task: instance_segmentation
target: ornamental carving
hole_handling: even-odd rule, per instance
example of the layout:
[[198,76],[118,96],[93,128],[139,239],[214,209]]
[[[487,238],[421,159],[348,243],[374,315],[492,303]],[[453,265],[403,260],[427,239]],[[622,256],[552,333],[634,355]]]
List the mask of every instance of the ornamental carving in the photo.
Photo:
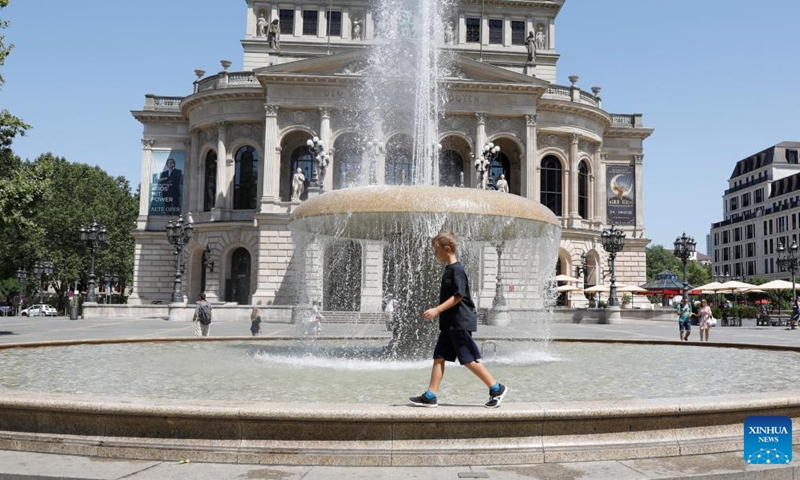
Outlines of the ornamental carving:
[[536,114],[530,115],[525,115],[525,117],[527,126],[536,126],[537,124],[537,116]]
[[520,139],[526,138],[523,124],[521,118],[499,117],[493,117],[487,120],[486,133],[488,137],[491,137],[506,134],[511,134]]
[[203,143],[214,142],[212,143],[217,143],[218,139],[218,130],[213,128],[209,129],[206,129],[201,132],[201,135]]
[[487,115],[486,113],[479,113],[475,113],[476,120],[479,125],[481,124],[485,124],[486,123]]
[[460,132],[470,137],[473,131],[474,133],[475,125],[475,120],[471,117],[463,115],[449,115],[441,120],[441,131]]
[[279,110],[279,106],[278,105],[270,104],[266,104],[264,105],[265,113],[267,116],[276,116]]
[[313,131],[319,130],[320,122],[320,114],[319,110],[290,110],[282,109],[278,115],[278,128],[283,129],[294,126],[304,126]]
[[319,110],[322,119],[330,118],[330,114],[331,110],[330,107],[320,107]]
[[141,142],[142,146],[144,150],[150,150],[154,146],[155,140],[151,139],[142,139]]
[[643,164],[644,155],[634,155],[634,158],[635,164],[639,165]]
[[561,149],[563,151],[567,151],[569,146],[569,141],[567,137],[553,134],[540,134],[537,139],[537,148],[546,148],[550,147],[557,148]]
[[253,140],[260,143],[264,139],[263,127],[259,124],[237,124],[232,127],[231,132],[234,138],[234,139],[245,138]]
[[578,144],[579,151],[585,152],[591,156],[595,154],[596,149],[595,144],[589,141],[581,139]]

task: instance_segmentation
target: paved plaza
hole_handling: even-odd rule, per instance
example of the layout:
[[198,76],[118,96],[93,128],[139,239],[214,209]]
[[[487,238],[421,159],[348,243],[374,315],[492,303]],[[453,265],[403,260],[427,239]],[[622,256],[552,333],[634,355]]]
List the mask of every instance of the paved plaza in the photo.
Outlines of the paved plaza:
[[[765,467],[745,464],[740,453],[642,459],[637,460],[519,465],[440,467],[325,467],[182,463],[177,461],[115,460],[111,459],[8,451],[0,451],[0,478],[25,479],[41,478],[80,479],[236,479],[330,480],[339,479],[452,479],[465,478],[524,479],[556,479],[739,478],[791,479],[800,477],[797,467]],[[70,321],[64,317],[48,318],[0,317],[0,343],[19,343],[87,339],[122,338],[176,338],[193,336],[194,326],[191,322],[170,322],[154,319],[127,319],[101,318]],[[624,321],[617,325],[575,324],[552,324],[553,338],[659,341],[678,341],[678,328],[674,322]],[[712,342],[795,346],[800,345],[800,330],[791,331],[784,327],[716,327],[711,334]],[[249,318],[238,321],[212,323],[211,335],[215,337],[249,336]],[[521,328],[480,326],[478,337],[528,337],[528,333]],[[285,324],[264,324],[262,337],[293,335],[297,327]],[[367,336],[389,336],[381,324],[358,325],[356,334]],[[353,331],[351,325],[327,324],[323,333],[333,336]],[[794,457],[800,459],[800,448],[795,448]],[[694,335],[689,343],[694,343],[699,339]]]

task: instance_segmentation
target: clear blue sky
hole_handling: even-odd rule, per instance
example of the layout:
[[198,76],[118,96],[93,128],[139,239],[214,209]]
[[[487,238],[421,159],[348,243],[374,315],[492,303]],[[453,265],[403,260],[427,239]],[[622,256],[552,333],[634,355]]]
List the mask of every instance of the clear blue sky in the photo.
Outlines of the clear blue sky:
[[[568,0],[557,20],[558,84],[568,85],[567,75],[579,75],[581,88],[601,85],[604,108],[613,113],[643,113],[645,125],[657,131],[645,142],[645,231],[654,244],[668,245],[684,231],[698,240],[698,250],[705,251],[705,238],[712,222],[722,220],[721,196],[736,161],[783,140],[800,140],[800,67],[799,0],[780,0],[757,3],[741,0]],[[93,0],[13,0],[1,14],[12,23],[3,33],[16,46],[2,70],[7,82],[0,94],[0,105],[34,126],[29,135],[14,142],[15,153],[30,159],[48,151],[72,161],[98,165],[113,175],[126,176],[134,186],[139,183],[142,128],[128,111],[143,108],[144,94],[189,95],[196,68],[217,73],[220,59],[232,60],[232,71],[242,70],[241,40],[245,31],[245,0],[147,0],[125,1]]]

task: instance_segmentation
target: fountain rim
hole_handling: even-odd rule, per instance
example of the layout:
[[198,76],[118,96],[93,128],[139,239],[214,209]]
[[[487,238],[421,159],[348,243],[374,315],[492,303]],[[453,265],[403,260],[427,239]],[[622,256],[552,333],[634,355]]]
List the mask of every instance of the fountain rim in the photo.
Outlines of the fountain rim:
[[[341,214],[395,214],[400,213],[485,215],[537,221],[557,227],[561,226],[559,219],[551,210],[535,200],[513,194],[506,194],[498,191],[469,188],[431,186],[404,186],[375,185],[369,186],[339,189],[330,191],[303,201],[293,212],[293,220]],[[440,202],[432,202],[431,198],[450,200],[445,206]]]

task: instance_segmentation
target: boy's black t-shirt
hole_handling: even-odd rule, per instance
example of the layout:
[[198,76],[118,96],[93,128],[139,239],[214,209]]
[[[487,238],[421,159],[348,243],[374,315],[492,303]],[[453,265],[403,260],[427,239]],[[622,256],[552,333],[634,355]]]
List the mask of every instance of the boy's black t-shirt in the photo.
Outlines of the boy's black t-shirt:
[[443,331],[452,329],[457,330],[463,330],[473,332],[477,330],[477,314],[475,309],[475,305],[471,297],[468,278],[461,262],[456,262],[445,267],[441,283],[439,303],[441,304],[455,295],[461,296],[463,300],[455,306],[439,314],[439,320],[440,330]]

